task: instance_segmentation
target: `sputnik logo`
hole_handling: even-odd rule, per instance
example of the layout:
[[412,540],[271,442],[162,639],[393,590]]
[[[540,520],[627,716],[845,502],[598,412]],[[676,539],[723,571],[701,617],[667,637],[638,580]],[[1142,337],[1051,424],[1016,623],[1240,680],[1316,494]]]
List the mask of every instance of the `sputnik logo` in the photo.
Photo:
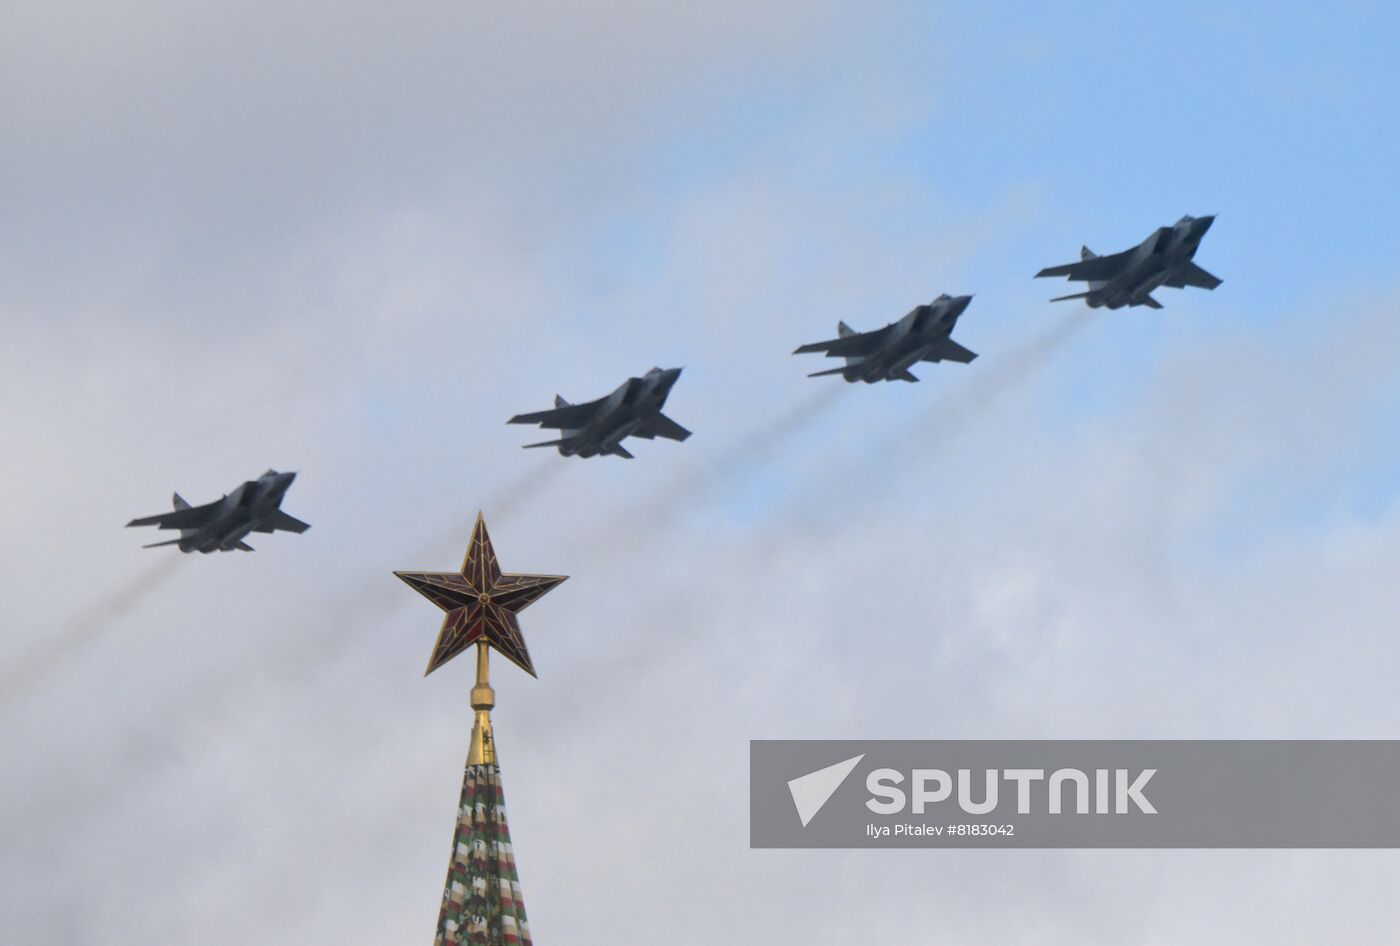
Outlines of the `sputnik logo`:
[[815,817],[863,758],[863,754],[788,781],[788,786],[803,828]]

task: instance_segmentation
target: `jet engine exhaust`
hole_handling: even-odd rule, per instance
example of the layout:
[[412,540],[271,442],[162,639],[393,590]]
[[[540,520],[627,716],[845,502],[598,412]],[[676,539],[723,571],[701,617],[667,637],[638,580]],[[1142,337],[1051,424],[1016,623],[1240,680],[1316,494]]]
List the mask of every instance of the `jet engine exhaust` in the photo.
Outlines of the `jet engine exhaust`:
[[70,659],[99,639],[108,629],[141,606],[174,576],[186,559],[182,556],[164,558],[109,594],[82,607],[34,648],[19,657],[10,667],[0,669],[0,715],[46,683]]

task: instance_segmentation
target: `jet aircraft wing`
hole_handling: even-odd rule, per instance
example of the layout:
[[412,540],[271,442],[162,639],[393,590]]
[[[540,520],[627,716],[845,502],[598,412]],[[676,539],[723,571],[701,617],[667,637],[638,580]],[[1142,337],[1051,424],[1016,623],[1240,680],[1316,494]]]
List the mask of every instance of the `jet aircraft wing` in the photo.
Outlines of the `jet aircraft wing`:
[[867,356],[879,349],[893,326],[886,327],[868,332],[849,335],[827,341],[803,345],[795,350],[794,354],[822,352],[829,356]]
[[1094,257],[1067,264],[1045,268],[1036,274],[1036,278],[1059,276],[1063,276],[1072,281],[1107,281],[1120,274],[1126,267],[1134,251],[1130,250],[1115,254]]
[[588,403],[568,405],[538,412],[513,416],[508,422],[512,424],[537,424],[544,428],[571,429],[579,429],[584,427],[598,415],[607,399],[602,398]]
[[199,529],[207,525],[216,518],[221,501],[217,501],[205,505],[181,509],[149,517],[135,519],[127,523],[128,527],[155,525],[162,529]]
[[632,432],[632,436],[648,439],[660,437],[677,441],[685,441],[692,433],[662,413],[658,414],[644,422]]
[[1193,262],[1189,262],[1164,281],[1164,285],[1174,288],[1195,287],[1212,290],[1224,281],[1215,276]]

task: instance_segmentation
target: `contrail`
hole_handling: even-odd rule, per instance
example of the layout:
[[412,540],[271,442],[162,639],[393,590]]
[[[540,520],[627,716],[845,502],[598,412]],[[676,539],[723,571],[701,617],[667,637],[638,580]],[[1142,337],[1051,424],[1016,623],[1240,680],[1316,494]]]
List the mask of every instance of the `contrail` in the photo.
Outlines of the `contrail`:
[[[106,629],[137,608],[172,577],[186,558],[183,554],[167,557],[104,599],[84,607],[34,649],[0,671],[0,717],[15,704],[46,683],[65,661],[95,641]],[[345,651],[368,629],[367,625],[389,613],[398,602],[411,603],[412,598],[394,586],[387,570],[364,576],[357,586],[365,591],[339,603],[345,610],[313,632],[288,638],[296,651],[293,660],[267,661],[268,665],[280,668],[274,681],[264,674],[264,682],[288,681],[305,673],[308,666]],[[564,463],[548,463],[532,468],[487,498],[480,507],[498,521],[509,521],[562,474]],[[463,550],[475,520],[476,507],[469,514],[402,559],[407,563],[440,555],[455,544]],[[225,687],[215,687],[217,704],[239,684],[232,676]]]
[[44,684],[66,661],[92,644],[110,627],[138,608],[176,573],[183,563],[183,555],[165,555],[151,567],[105,597],[92,602],[80,609],[41,642],[9,667],[0,672],[0,715]]
[[[1001,399],[1027,383],[1061,348],[1091,323],[1094,313],[1084,309],[1065,316],[1001,356],[988,369],[920,414],[872,450],[861,450],[861,457],[813,484],[824,495],[840,495],[846,512],[852,503],[879,501],[882,492],[870,490],[871,456],[900,455],[900,459],[935,457],[954,442],[957,434],[986,415]],[[609,654],[607,672],[622,677],[648,673],[674,653],[674,648],[710,628],[713,617],[706,599],[675,588],[675,595],[656,607],[643,621],[653,630],[622,652]],[[758,570],[792,537],[769,522],[756,524],[734,553],[744,556],[742,567]],[[556,684],[553,697],[566,710],[586,700],[598,700],[597,688],[579,682],[591,680],[599,668],[587,667],[573,677]],[[787,430],[798,430],[806,419],[818,414],[825,403],[808,401],[785,414]],[[771,511],[768,516],[802,524],[811,522],[802,501],[793,501]],[[763,427],[763,432],[785,428],[780,422]],[[883,466],[895,473],[904,467],[895,462]],[[748,447],[761,433],[757,431],[743,443]]]
[[777,416],[750,430],[711,458],[679,474],[645,503],[639,511],[643,521],[652,522],[664,520],[680,511],[691,509],[696,500],[734,477],[762,464],[787,445],[789,440],[836,403],[847,386],[841,384],[824,386],[798,401]]
[[[936,456],[953,444],[959,434],[978,422],[1004,398],[1031,380],[1058,351],[1091,323],[1095,312],[1085,308],[1062,317],[1043,330],[997,358],[959,388],[949,392],[916,417],[872,446],[862,457],[862,463],[846,462],[828,476],[810,482],[826,496],[834,492],[844,497],[859,496],[869,491],[871,477],[881,470],[896,472],[909,462]],[[873,469],[867,458],[872,455],[888,461]],[[800,500],[781,512],[791,513]]]
[[[279,692],[303,683],[308,676],[325,671],[395,612],[422,603],[406,592],[385,568],[363,574],[354,586],[360,591],[336,598],[324,619],[285,638],[282,654],[262,654],[256,666],[239,669],[226,668],[224,675],[202,688],[199,705],[187,708],[180,718],[184,724],[202,728],[231,724],[238,711],[247,705],[254,685],[268,692]],[[834,402],[843,386],[827,388],[803,399],[726,447],[701,468],[680,475],[651,502],[653,508],[668,511],[677,504],[668,500],[678,492],[702,492],[736,469],[762,460]],[[479,507],[494,525],[511,521],[566,472],[571,463],[553,455],[495,491],[483,502],[463,511],[463,517],[395,560],[405,567],[452,569],[458,559],[452,557],[435,565],[438,557],[463,553]]]
[[1060,349],[1091,323],[1095,314],[1092,309],[1080,309],[1050,323],[1050,327],[1013,348],[999,361],[952,396],[951,403],[938,404],[921,417],[917,427],[923,428],[931,424],[942,424],[942,437],[921,441],[915,438],[910,441],[920,453],[941,452],[954,434],[980,419],[1003,398],[1032,379]]
[[799,432],[836,402],[849,387],[844,383],[824,385],[794,404],[781,414],[748,433],[737,443],[733,444],[712,463],[710,470],[700,470],[696,475],[712,477],[742,465],[756,465],[757,461],[765,460],[783,446],[789,438]]
[[[400,586],[387,565],[363,574],[353,586],[361,590],[327,601],[329,614],[312,625],[277,639],[275,646],[260,652],[252,662],[220,665],[200,687],[197,698],[183,704],[163,726],[157,738],[171,746],[198,744],[235,725],[252,704],[303,685],[309,676],[330,670],[369,633],[382,629],[385,620],[399,608],[413,607],[416,597]],[[5,672],[0,687],[0,718],[8,704],[44,681],[48,671],[66,654],[83,646],[117,618],[133,610],[178,568],[184,557],[176,555],[117,593],[83,612],[98,614],[101,618],[75,619],[54,635],[51,644]],[[563,461],[543,464],[526,471],[484,499],[479,506],[495,522],[510,521],[569,467]],[[405,566],[436,567],[434,557],[464,552],[479,505],[474,503],[462,519],[402,557]],[[170,764],[168,757],[156,762],[130,750],[121,753],[123,758],[142,756],[139,763],[126,762],[127,771],[114,780],[122,783],[137,774],[148,777]],[[128,737],[131,745],[148,743],[156,734],[145,732]],[[450,558],[440,563],[442,570],[451,570],[459,559]]]
[[[335,615],[285,639],[292,652],[277,656],[264,654],[257,666],[230,673],[203,689],[200,703],[181,715],[183,725],[202,728],[231,725],[238,710],[248,704],[253,683],[269,691],[282,691],[304,680],[308,674],[324,671],[400,606],[407,607],[415,600],[395,585],[389,573],[377,570],[360,578],[361,593],[335,601]],[[766,462],[836,403],[849,386],[843,383],[822,386],[718,450],[708,459],[676,476],[640,506],[647,521],[664,522],[737,477]],[[989,370],[918,418],[916,426],[941,425],[937,439],[918,439],[921,451],[940,448],[959,427],[985,411],[1035,373],[1048,358],[1088,323],[1089,312],[1079,312],[1065,318],[1005,355]],[[555,456],[529,470],[490,495],[479,507],[496,522],[510,521],[544,491],[569,467]],[[476,503],[460,519],[402,557],[405,567],[431,567],[433,557],[463,549],[477,510]],[[890,450],[908,449],[910,437],[905,432],[893,439]],[[661,657],[658,653],[639,657],[644,663]]]
[[[1091,323],[1094,313],[1087,309],[1064,316],[1003,355],[984,372],[915,417],[913,421],[832,474],[815,480],[814,487],[824,496],[836,494],[846,503],[877,501],[882,493],[870,490],[871,456],[895,457],[899,460],[935,457],[954,443],[958,434],[987,414],[1000,400],[1026,384],[1066,344]],[[669,646],[706,622],[704,602],[699,602],[683,615],[672,614],[673,602],[657,612],[654,624],[658,631],[620,658],[639,673],[664,660]],[[795,432],[832,402],[845,385],[795,406],[775,422],[753,432],[721,458],[730,463],[741,450],[762,449],[760,438],[773,432]],[[740,550],[756,569],[786,541],[770,522],[757,524]],[[769,513],[770,518],[801,522],[811,521],[807,511],[814,498],[810,495],[784,504]],[[896,461],[881,467],[896,473],[905,466]]]
[[[281,639],[280,653],[261,653],[252,666],[227,667],[201,687],[197,703],[185,706],[163,734],[165,739],[177,745],[196,732],[201,740],[236,722],[245,710],[259,699],[303,685],[309,675],[326,672],[396,611],[423,603],[397,584],[387,567],[362,574],[354,586],[361,590],[336,597],[324,618]],[[433,567],[437,556],[463,553],[478,507],[496,524],[511,521],[569,469],[569,462],[551,456],[542,464],[524,472],[479,503],[463,510],[462,518],[396,559],[406,567]],[[700,469],[678,477],[665,492],[667,497],[678,491],[704,490],[735,468],[766,457],[835,401],[844,385],[815,392],[731,444]],[[453,568],[455,559],[440,563],[443,571]]]
[[[397,611],[425,604],[397,581],[388,564],[363,573],[352,587],[360,590],[338,595],[326,602],[326,614],[312,625],[280,638],[279,653],[261,652],[252,666],[222,668],[222,673],[202,686],[197,703],[183,709],[177,720],[183,731],[166,734],[172,742],[180,742],[188,732],[199,732],[202,739],[233,723],[257,697],[286,692],[304,685],[309,677],[328,671],[369,634],[383,629],[385,621]],[[562,458],[551,457],[549,461],[531,468],[462,513],[462,518],[393,561],[401,567],[453,571],[466,549],[479,507],[493,524],[511,521],[569,468]]]
[[[902,431],[886,444],[892,453],[902,446],[911,446],[919,453],[938,451],[948,442],[950,436],[979,419],[1005,396],[1030,380],[1056,352],[1091,322],[1093,310],[1085,309],[1070,313],[999,358],[957,390],[922,414],[915,423],[913,432]],[[936,425],[939,436],[929,439],[920,439],[918,432]]]
[[[941,450],[958,432],[981,417],[1007,395],[1030,379],[1050,358],[1092,320],[1093,311],[1086,309],[1068,314],[991,363],[962,387],[916,418],[910,429],[902,429],[875,447],[872,454],[885,458],[910,453],[925,454]],[[844,383],[826,387],[799,401],[780,415],[750,431],[706,463],[692,468],[663,488],[640,509],[645,522],[658,522],[693,507],[695,500],[733,477],[764,463],[793,437],[830,408],[850,385]],[[869,463],[862,462],[858,469],[851,463],[821,486],[827,488],[833,479],[839,487],[868,481]]]
[[[364,573],[357,585],[363,590],[358,594],[336,600],[330,616],[318,626],[288,638],[296,653],[275,661],[263,660],[263,668],[276,668],[263,674],[264,683],[276,685],[291,684],[327,665],[327,661],[345,653],[396,610],[423,603],[406,592],[387,566]],[[401,567],[453,571],[465,552],[479,509],[494,523],[510,522],[557,479],[569,465],[560,458],[553,457],[516,477],[464,513],[462,518],[394,561]]]
[[[355,585],[362,591],[334,600],[331,615],[313,627],[285,639],[292,653],[276,658],[268,655],[252,673],[264,686],[279,688],[304,679],[347,651],[393,612],[416,604],[414,596],[404,593],[386,569],[365,573]],[[712,487],[736,469],[746,469],[770,455],[837,399],[843,386],[829,387],[801,400],[771,420],[753,429],[699,468],[677,476],[648,505],[659,518],[679,506],[671,499],[678,493],[693,495]],[[513,520],[568,471],[571,462],[552,455],[493,492],[484,501],[464,510],[461,518],[395,560],[406,567],[451,569],[464,551],[479,508],[493,525]],[[205,690],[203,716],[217,715],[233,701],[231,693],[236,689],[242,702],[249,679],[246,672]],[[432,564],[444,555],[449,559]]]
[[963,392],[964,401],[977,406],[986,406],[1030,378],[1063,346],[1092,322],[1095,312],[1086,308],[1068,314],[1054,322],[1046,329],[1010,351],[997,362],[995,368],[970,383]]
[[438,533],[435,537],[404,557],[411,568],[411,560],[417,558],[425,559],[457,543],[465,552],[466,542],[474,526],[477,512],[482,512],[490,522],[509,521],[530,505],[542,493],[560,478],[569,464],[565,458],[551,456],[546,461],[531,468],[490,495],[479,507],[468,510],[464,518]]

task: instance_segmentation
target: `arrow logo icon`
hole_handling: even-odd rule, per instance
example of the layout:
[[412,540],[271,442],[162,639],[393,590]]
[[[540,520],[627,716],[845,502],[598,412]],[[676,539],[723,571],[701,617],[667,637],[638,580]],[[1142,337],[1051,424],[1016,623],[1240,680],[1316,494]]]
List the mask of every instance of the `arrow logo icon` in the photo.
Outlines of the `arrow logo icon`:
[[803,828],[814,818],[863,758],[862,754],[791,780],[787,783]]

